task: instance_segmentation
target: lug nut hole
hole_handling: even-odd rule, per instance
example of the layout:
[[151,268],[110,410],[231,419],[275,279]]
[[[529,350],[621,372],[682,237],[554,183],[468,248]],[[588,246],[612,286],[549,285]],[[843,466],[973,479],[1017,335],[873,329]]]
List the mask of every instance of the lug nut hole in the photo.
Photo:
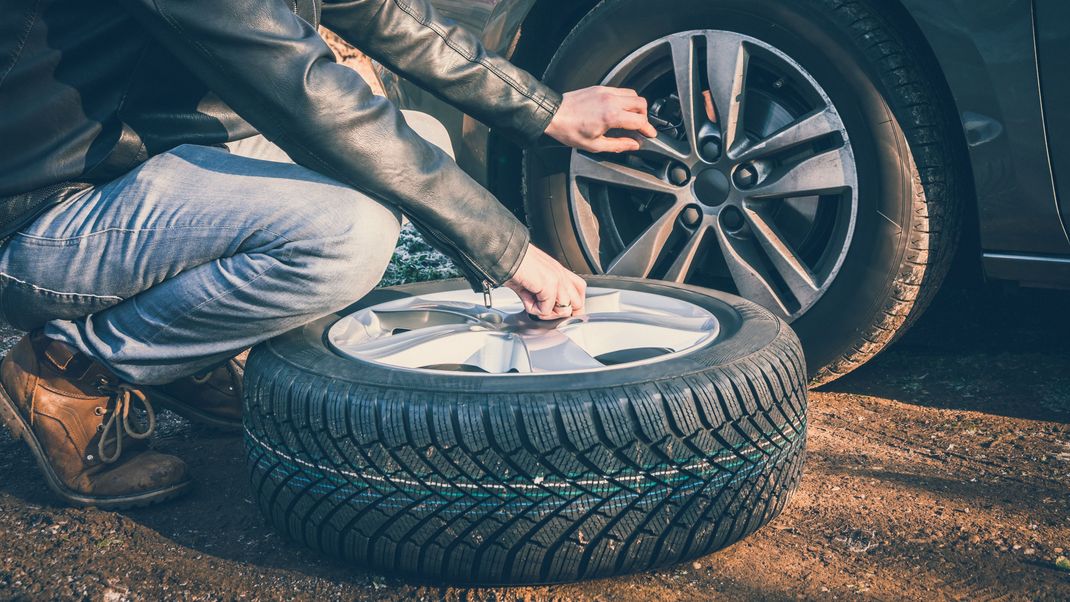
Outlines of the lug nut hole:
[[703,140],[700,144],[700,154],[707,162],[714,162],[721,158],[722,149],[721,140],[715,137],[711,137]]
[[733,175],[733,180],[737,187],[744,189],[751,188],[757,184],[759,175],[757,168],[753,163],[746,163],[739,166],[735,171]]
[[682,224],[688,227],[695,227],[702,219],[702,212],[697,206],[692,205],[685,208],[680,215],[680,220]]
[[670,167],[667,174],[670,182],[677,186],[682,186],[690,181],[691,175],[687,167],[678,163],[671,166]]
[[740,210],[733,206],[730,206],[725,208],[720,214],[720,218],[722,223],[727,230],[735,232],[743,228],[745,222],[742,214]]

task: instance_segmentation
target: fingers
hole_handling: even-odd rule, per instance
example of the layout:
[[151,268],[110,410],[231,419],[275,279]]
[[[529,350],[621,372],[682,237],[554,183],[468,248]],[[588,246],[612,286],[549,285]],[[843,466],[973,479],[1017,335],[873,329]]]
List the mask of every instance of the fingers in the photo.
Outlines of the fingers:
[[527,313],[531,314],[535,314],[537,310],[535,296],[523,287],[510,281],[506,283],[506,287],[514,291],[520,299]]
[[558,284],[558,289],[553,309],[553,313],[550,319],[559,319],[569,317],[573,315],[574,307],[572,298],[573,294],[566,281],[563,278]]
[[572,316],[583,315],[585,312],[586,282],[581,278],[571,273],[568,279],[569,298],[572,304]]
[[607,152],[616,153],[637,151],[640,147],[640,143],[632,138],[612,137],[602,136],[590,142],[585,150],[593,152]]
[[580,278],[566,269],[561,268],[561,277],[557,284],[557,292],[553,307],[553,313],[547,316],[539,316],[545,319],[561,319],[583,314],[585,305],[586,283]]
[[618,95],[613,98],[612,107],[608,112],[606,122],[607,128],[616,128],[640,132],[645,136],[652,138],[657,136],[657,131],[647,118],[647,100],[629,89],[630,95]]
[[531,245],[517,273],[504,285],[516,293],[528,314],[535,318],[545,320],[555,320],[583,314],[585,307],[586,281],[567,269],[533,245]]
[[610,127],[615,128],[637,131],[647,137],[653,138],[657,136],[657,132],[653,125],[648,121],[645,111],[642,114],[624,111],[616,114]]
[[556,287],[546,287],[538,292],[534,293],[534,303],[535,315],[542,317],[552,317],[557,314],[555,306],[558,298],[558,291]]
[[647,102],[645,98],[637,96],[617,97],[616,101],[623,112],[624,111],[644,115],[647,113]]
[[712,96],[710,90],[706,90],[702,92],[704,107],[706,115],[710,122],[717,123],[717,118],[715,108],[712,101]]
[[639,97],[638,93],[633,89],[608,86],[597,86],[598,89],[603,92],[614,96],[625,97]]

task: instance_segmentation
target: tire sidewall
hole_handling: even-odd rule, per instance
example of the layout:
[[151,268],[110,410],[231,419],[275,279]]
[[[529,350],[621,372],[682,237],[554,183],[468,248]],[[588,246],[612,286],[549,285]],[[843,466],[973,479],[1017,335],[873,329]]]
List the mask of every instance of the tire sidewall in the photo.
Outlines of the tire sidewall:
[[[797,61],[824,88],[844,121],[855,155],[859,181],[857,221],[848,252],[832,284],[815,304],[791,325],[803,343],[811,375],[847,352],[878,318],[893,290],[908,247],[915,194],[921,194],[907,140],[880,85],[880,77],[843,26],[834,20],[822,2],[783,3],[776,0],[682,0],[652,12],[643,0],[605,0],[578,24],[552,59],[543,79],[553,88],[567,91],[599,83],[606,73],[629,54],[652,40],[685,30],[720,29],[739,32],[769,43]],[[546,155],[537,150],[528,152],[525,162],[527,204],[538,242],[550,248],[573,269],[590,271],[570,217],[567,163],[562,154]]]

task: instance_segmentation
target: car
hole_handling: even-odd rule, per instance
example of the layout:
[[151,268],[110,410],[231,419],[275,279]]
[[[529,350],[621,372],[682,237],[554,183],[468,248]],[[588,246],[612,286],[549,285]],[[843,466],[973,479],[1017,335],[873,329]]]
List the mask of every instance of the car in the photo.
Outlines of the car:
[[812,384],[828,382],[863,364],[901,335],[926,307],[955,257],[979,260],[986,277],[1034,286],[1070,286],[1070,91],[1070,5],[1060,0],[803,0],[678,0],[654,3],[644,0],[433,0],[439,12],[476,32],[486,45],[563,92],[598,84],[631,87],[644,97],[659,135],[625,156],[596,155],[564,148],[547,139],[526,151],[418,87],[379,68],[388,94],[403,107],[432,114],[448,127],[460,165],[528,223],[535,242],[577,272],[662,279],[741,294],[790,321],[803,343]]

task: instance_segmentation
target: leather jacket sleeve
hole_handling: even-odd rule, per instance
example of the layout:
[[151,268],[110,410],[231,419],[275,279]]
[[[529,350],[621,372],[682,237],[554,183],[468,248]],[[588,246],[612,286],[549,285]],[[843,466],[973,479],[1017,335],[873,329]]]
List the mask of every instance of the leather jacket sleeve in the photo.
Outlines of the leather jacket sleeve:
[[543,133],[560,104],[561,96],[531,75],[502,58],[485,50],[479,40],[468,30],[440,17],[427,0],[325,0],[322,15],[323,24],[377,61],[476,118],[505,132],[522,143],[532,143]]
[[120,0],[143,25],[232,109],[301,164],[398,207],[455,258],[476,290],[502,284],[512,276],[525,253],[529,239],[527,230],[497,199],[468,176],[448,156],[410,130],[399,110],[384,98],[374,96],[359,74],[334,62],[332,54],[312,25],[296,16],[284,0]]

